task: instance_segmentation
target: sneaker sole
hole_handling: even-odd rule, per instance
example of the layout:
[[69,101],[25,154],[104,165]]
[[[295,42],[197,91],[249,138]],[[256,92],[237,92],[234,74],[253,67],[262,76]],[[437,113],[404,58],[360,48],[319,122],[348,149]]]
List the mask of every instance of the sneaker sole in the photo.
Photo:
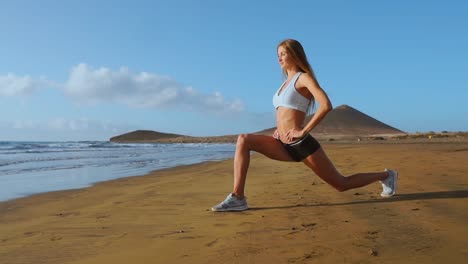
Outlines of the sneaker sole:
[[394,187],[393,192],[391,194],[387,194],[381,193],[381,197],[390,197],[395,195],[397,190],[398,173],[396,170],[392,170],[395,174]]
[[225,208],[221,209],[211,208],[211,211],[216,212],[227,212],[232,211],[236,212],[248,210],[248,207],[235,207],[233,208],[229,208],[223,209]]

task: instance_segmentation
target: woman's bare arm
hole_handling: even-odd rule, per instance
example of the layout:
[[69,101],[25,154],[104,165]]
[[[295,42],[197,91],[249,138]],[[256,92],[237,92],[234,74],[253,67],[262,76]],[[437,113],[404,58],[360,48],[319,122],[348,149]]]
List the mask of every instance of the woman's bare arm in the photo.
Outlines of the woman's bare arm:
[[302,128],[294,128],[287,132],[286,136],[288,140],[293,141],[294,139],[301,138],[308,134],[311,130],[319,124],[321,120],[325,117],[328,112],[332,110],[332,105],[327,95],[323,89],[319,85],[315,78],[308,74],[302,74],[299,78],[296,84],[299,87],[306,87],[308,91],[312,94],[313,98],[315,98],[315,102],[319,104],[316,112],[308,123]]

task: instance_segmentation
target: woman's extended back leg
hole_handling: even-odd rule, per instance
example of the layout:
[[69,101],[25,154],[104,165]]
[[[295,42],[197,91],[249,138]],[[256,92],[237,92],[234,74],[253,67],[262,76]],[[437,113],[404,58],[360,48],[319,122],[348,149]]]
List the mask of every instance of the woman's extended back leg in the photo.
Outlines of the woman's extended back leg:
[[334,165],[323,150],[321,147],[316,152],[308,156],[303,162],[305,164],[309,167],[322,179],[333,187],[339,191],[344,191],[355,188],[364,186],[379,180],[383,180],[388,177],[388,172],[364,173],[360,173],[356,174],[346,177],[340,174]]

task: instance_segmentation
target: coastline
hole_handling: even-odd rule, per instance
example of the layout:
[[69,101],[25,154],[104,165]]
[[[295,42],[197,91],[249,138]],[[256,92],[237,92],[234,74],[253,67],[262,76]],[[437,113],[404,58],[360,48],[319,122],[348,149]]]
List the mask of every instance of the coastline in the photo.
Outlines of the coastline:
[[159,170],[146,175],[127,177],[99,183],[87,188],[44,193],[0,203],[0,258],[7,263],[120,263],[134,262],[175,263],[235,263],[239,262],[306,263],[310,261],[325,263],[347,262],[412,263],[462,263],[468,255],[468,234],[464,219],[468,218],[467,202],[468,194],[468,165],[463,165],[468,155],[468,143],[450,144],[342,144],[332,142],[323,144],[326,151],[340,171],[345,174],[361,171],[383,170],[383,166],[399,169],[401,175],[398,196],[387,199],[379,198],[379,183],[342,193],[336,192],[301,164],[276,162],[256,154],[252,156],[251,168],[247,182],[247,195],[251,210],[239,213],[212,213],[209,208],[223,199],[232,188],[232,160],[214,161]]
[[[345,143],[362,143],[366,142],[375,143],[398,143],[405,144],[410,143],[433,142],[468,142],[468,132],[450,133],[437,133],[432,133],[399,134],[382,134],[368,135],[336,134],[310,133],[318,140],[324,142],[334,142],[342,144]],[[164,138],[150,140],[146,139],[120,140],[111,140],[108,142],[121,143],[230,143],[235,144],[237,140],[238,135],[228,135],[224,136],[200,137],[181,136]],[[254,134],[271,136],[271,133],[254,133]]]
[[234,149],[234,144],[209,144],[205,143],[185,144],[124,144],[105,142],[5,142],[0,150],[0,173],[1,177],[0,192],[0,201],[4,201],[33,194],[59,190],[74,189],[90,186],[96,183],[119,178],[138,175],[144,175],[156,170],[187,164],[193,164],[206,161],[227,159],[233,157]]

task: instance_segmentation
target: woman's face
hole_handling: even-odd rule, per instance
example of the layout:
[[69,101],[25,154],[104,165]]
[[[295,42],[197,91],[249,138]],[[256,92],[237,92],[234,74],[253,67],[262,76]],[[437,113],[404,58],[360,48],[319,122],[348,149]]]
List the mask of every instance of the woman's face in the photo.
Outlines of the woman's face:
[[277,51],[278,53],[278,61],[282,69],[292,68],[290,67],[294,65],[289,55],[286,50],[283,46],[280,46]]

